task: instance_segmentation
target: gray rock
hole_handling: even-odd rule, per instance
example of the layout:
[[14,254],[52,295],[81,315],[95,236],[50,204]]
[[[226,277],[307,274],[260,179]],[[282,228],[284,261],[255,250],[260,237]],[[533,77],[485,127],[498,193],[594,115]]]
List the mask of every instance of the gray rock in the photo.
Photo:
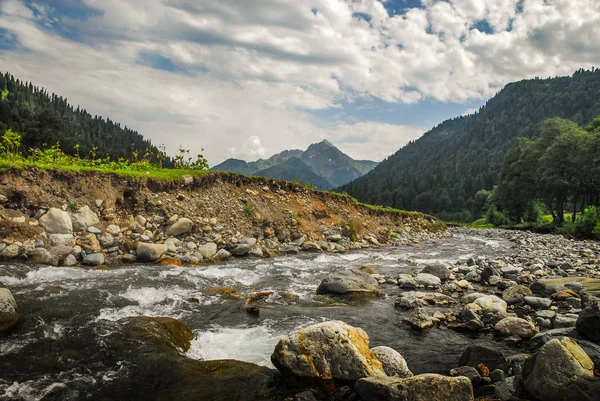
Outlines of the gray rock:
[[532,296],[533,294],[529,288],[522,285],[516,285],[505,289],[501,297],[509,304],[513,304],[521,301],[525,297]]
[[53,246],[68,246],[73,247],[76,245],[74,236],[71,234],[51,234],[49,235],[50,245]]
[[420,285],[430,288],[438,288],[441,286],[441,282],[440,278],[431,274],[423,273],[419,273],[415,278],[416,282]]
[[455,368],[450,370],[450,376],[455,377],[460,376],[468,378],[473,384],[477,384],[481,382],[481,376],[478,371],[474,368],[470,366],[460,366],[462,367]]
[[434,322],[424,309],[419,307],[411,311],[408,315],[404,317],[403,321],[408,324],[414,329],[422,331],[430,328],[434,326]]
[[575,327],[578,319],[578,315],[574,314],[557,314],[553,321],[553,327],[554,329],[565,328]]
[[230,253],[224,249],[221,249],[209,259],[216,262],[229,260],[231,257],[231,253]]
[[106,228],[106,232],[113,236],[116,236],[120,234],[121,230],[119,226],[112,224]]
[[445,281],[449,280],[451,273],[450,268],[446,264],[442,263],[435,263],[427,265],[421,272],[433,275],[439,278],[440,280]]
[[500,369],[497,369],[490,372],[490,378],[494,383],[501,382],[505,380],[505,375],[504,371]]
[[391,377],[399,377],[404,378],[413,376],[413,374],[408,367],[405,359],[395,350],[389,347],[383,346],[371,348],[371,351],[375,354],[376,358],[380,361],[386,374]]
[[135,255],[131,254],[125,254],[123,255],[122,256],[122,261],[125,263],[134,263],[136,260],[137,259]]
[[522,339],[527,339],[532,337],[536,334],[536,330],[534,325],[528,321],[517,317],[507,317],[498,322],[494,327],[494,330],[497,335],[504,337],[518,336]]
[[494,391],[495,397],[502,401],[510,401],[517,400],[520,398],[518,396],[521,391],[522,387],[522,382],[520,376],[512,376],[503,381],[495,386]]
[[72,226],[74,231],[78,232],[82,232],[87,230],[89,226],[94,226],[100,223],[98,216],[86,205],[82,207],[75,213],[71,213]]
[[287,381],[294,383],[324,383],[340,381],[347,382],[370,376],[386,376],[381,363],[369,348],[369,337],[362,329],[353,327],[341,321],[329,321],[309,326],[293,333],[279,341],[271,357],[272,362]]
[[22,320],[22,318],[18,311],[17,303],[11,293],[7,288],[0,288],[0,337],[8,334],[16,328]]
[[[457,377],[453,378],[435,374],[423,374],[407,378],[369,377],[358,380],[355,387],[355,392],[359,395],[361,399],[371,401],[447,401],[451,399],[453,401],[474,401],[472,385],[470,380],[464,377]],[[451,393],[451,398],[448,398]]]
[[526,305],[528,305],[535,309],[549,309],[552,303],[552,300],[547,298],[527,296],[523,298],[523,299]]
[[596,301],[591,305],[585,308],[580,314],[576,322],[576,327],[577,331],[587,338],[593,341],[600,342],[600,301]]
[[21,250],[19,246],[16,244],[12,244],[5,247],[0,256],[4,259],[12,259],[16,258],[21,254]]
[[187,218],[181,218],[167,228],[166,233],[169,236],[175,236],[190,232],[194,226],[193,221]]
[[490,313],[494,314],[506,312],[508,304],[503,300],[493,295],[488,295],[475,299],[474,303],[481,307],[483,314]]
[[340,234],[333,234],[326,237],[326,240],[332,242],[341,241],[342,239],[342,235]]
[[318,401],[315,397],[312,392],[307,390],[300,393],[294,395],[293,401]]
[[87,228],[87,232],[97,235],[101,234],[102,231],[96,227],[92,226]]
[[55,256],[49,251],[43,248],[35,248],[28,256],[28,262],[37,264],[50,265],[54,266],[58,265],[59,258]]
[[565,390],[568,386],[577,382],[579,378],[587,376],[593,377],[593,363],[581,348],[571,339],[565,338],[561,340],[557,339],[551,340],[539,349],[526,364],[524,375],[524,385],[528,392],[536,398],[542,400],[568,400]]
[[175,238],[169,238],[165,240],[164,243],[167,247],[167,252],[174,253],[178,252],[177,251],[177,248],[181,242],[179,239]]
[[244,238],[237,247],[232,250],[231,253],[235,256],[246,256],[255,245],[257,241],[256,238],[248,237],[249,238]]
[[366,272],[356,269],[352,269],[344,272],[334,274],[322,280],[317,290],[317,294],[341,294],[356,293],[379,294],[379,283],[371,275]]
[[205,243],[207,244],[200,245],[197,250],[204,257],[202,258],[208,259],[212,258],[217,252],[217,245],[214,243]]
[[88,265],[97,266],[105,264],[105,259],[104,254],[100,253],[92,253],[94,254],[89,254],[85,256],[82,262],[84,265]]
[[248,255],[253,257],[262,258],[264,255],[261,249],[257,248],[253,248],[249,251]]
[[407,289],[415,289],[418,285],[417,281],[410,275],[408,274],[400,274],[398,277],[398,284],[400,288]]
[[70,267],[78,265],[78,261],[76,257],[75,256],[70,254],[71,255],[67,255],[63,262],[63,266],[68,267]]
[[501,352],[494,348],[484,346],[474,345],[468,347],[463,353],[459,361],[459,366],[470,366],[476,369],[479,364],[483,364],[491,370],[501,369],[505,369],[506,365],[506,360]]
[[151,262],[159,260],[162,256],[166,253],[167,249],[166,245],[162,244],[155,244],[139,242],[137,246],[136,253],[139,260],[145,262]]
[[73,234],[73,226],[71,218],[68,213],[56,208],[52,208],[45,214],[39,218],[39,223],[44,229],[47,233],[52,234]]

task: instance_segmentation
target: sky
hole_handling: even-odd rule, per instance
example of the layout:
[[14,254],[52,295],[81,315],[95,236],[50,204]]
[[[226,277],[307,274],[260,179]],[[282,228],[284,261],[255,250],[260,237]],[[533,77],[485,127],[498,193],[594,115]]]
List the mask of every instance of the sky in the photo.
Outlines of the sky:
[[194,154],[202,151],[212,166],[230,157],[253,160],[288,149],[305,149],[309,144],[327,139],[353,158],[380,161],[447,118],[473,113],[508,82],[529,78],[572,74],[576,69],[600,66],[600,0],[113,0],[0,0],[0,69],[66,98],[69,102],[137,130],[157,145],[164,143],[172,155],[182,145]]

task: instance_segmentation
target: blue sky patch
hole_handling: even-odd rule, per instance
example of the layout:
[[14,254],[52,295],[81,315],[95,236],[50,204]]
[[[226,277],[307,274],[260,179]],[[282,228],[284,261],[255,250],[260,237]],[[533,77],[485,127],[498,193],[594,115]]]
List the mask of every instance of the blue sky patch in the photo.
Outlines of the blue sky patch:
[[388,12],[389,16],[405,14],[409,10],[413,8],[423,8],[421,0],[392,0],[382,1],[380,0]]
[[2,28],[0,28],[0,51],[5,51],[12,50],[16,49],[19,43],[15,35]]

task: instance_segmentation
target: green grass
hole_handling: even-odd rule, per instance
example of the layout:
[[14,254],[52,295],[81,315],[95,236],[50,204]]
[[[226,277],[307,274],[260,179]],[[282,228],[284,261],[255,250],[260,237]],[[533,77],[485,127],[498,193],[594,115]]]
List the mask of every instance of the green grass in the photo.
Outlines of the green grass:
[[28,168],[38,168],[42,170],[48,170],[70,172],[76,173],[85,172],[113,173],[122,176],[134,178],[149,178],[159,180],[170,180],[179,179],[185,175],[190,175],[194,177],[199,177],[212,173],[207,170],[185,169],[171,169],[155,167],[145,168],[138,168],[134,165],[124,168],[113,168],[104,165],[94,166],[88,166],[76,164],[65,164],[61,165],[52,163],[47,163],[39,161],[24,160],[11,160],[0,158],[0,171],[5,171],[15,168],[19,169]]

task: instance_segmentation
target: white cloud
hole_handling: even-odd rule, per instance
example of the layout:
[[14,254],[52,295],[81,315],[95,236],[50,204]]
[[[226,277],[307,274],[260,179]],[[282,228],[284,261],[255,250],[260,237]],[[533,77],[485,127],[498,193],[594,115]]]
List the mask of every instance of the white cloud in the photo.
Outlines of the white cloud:
[[[21,47],[13,51],[0,51],[2,68],[66,97],[72,102],[135,128],[157,143],[165,142],[172,153],[182,143],[197,153],[203,146],[212,165],[231,155],[249,159],[291,148],[301,148],[327,137],[354,157],[380,159],[392,153],[409,139],[413,139],[424,129],[363,120],[351,125],[343,121],[316,122],[308,111],[339,106],[341,100],[377,97],[389,102],[414,103],[426,98],[459,103],[491,96],[508,82],[529,77],[568,74],[579,68],[600,65],[600,2],[596,0],[522,0],[522,12],[517,12],[518,0],[423,0],[424,9],[413,9],[402,15],[389,16],[380,1],[320,0],[147,0],[142,7],[137,0],[82,0],[102,12],[84,21],[63,17],[53,21],[51,6],[38,6],[36,15],[20,0],[0,1],[0,27],[17,38]],[[140,64],[141,53],[162,55],[187,70],[188,74],[171,73]],[[70,40],[39,26],[47,24],[77,33],[78,41]],[[494,32],[482,32],[472,27],[484,19]],[[371,15],[369,22],[354,16],[355,11]]]

